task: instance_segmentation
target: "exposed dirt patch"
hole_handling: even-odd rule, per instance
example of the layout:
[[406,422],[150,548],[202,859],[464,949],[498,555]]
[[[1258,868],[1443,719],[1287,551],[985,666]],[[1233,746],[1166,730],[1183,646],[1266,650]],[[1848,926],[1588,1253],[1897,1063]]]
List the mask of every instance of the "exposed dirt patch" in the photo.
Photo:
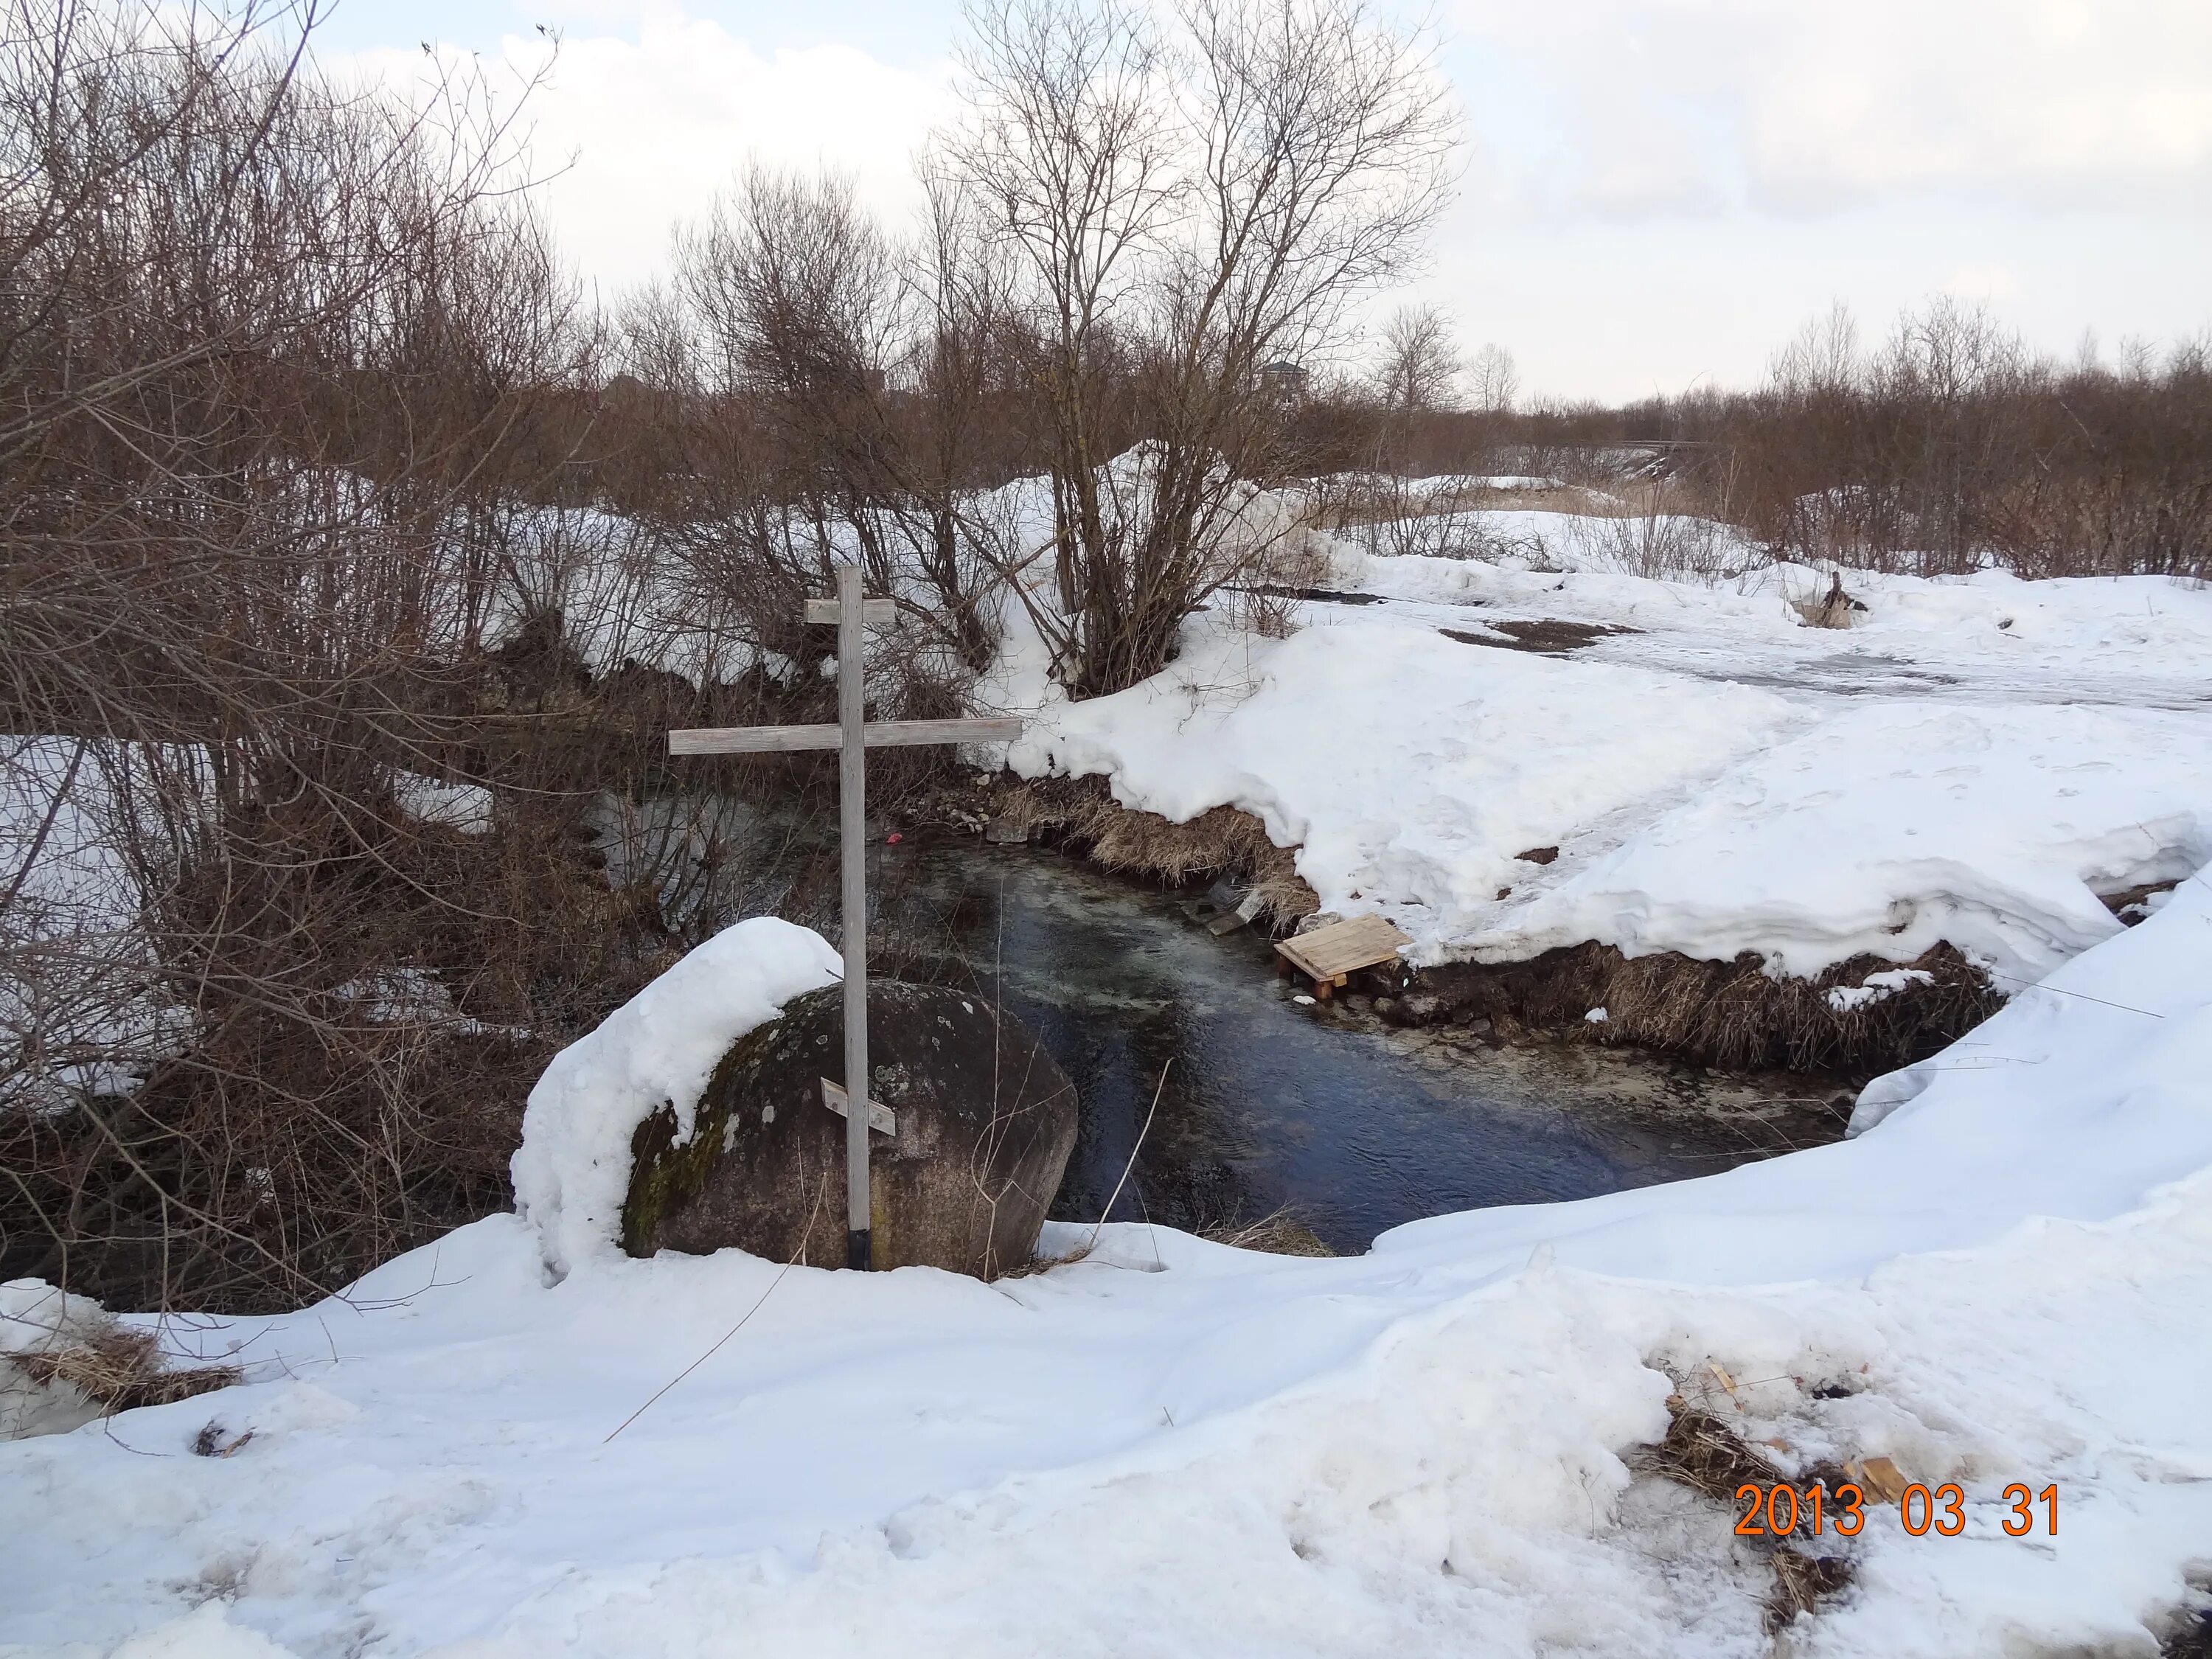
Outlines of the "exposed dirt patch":
[[2100,896],[2102,901],[2116,917],[2131,926],[2145,919],[2152,912],[2148,902],[2154,896],[2172,891],[2179,884],[2178,881],[2169,880],[2136,886],[2115,893]]
[[2160,1634],[2160,1659],[2212,1659],[2212,1571],[2199,1567],[2190,1571],[2187,1598],[2161,1620],[2150,1620],[2151,1627]]
[[1583,647],[1605,636],[1639,633],[1643,630],[1625,626],[1580,623],[1553,618],[1526,620],[1501,620],[1486,624],[1494,633],[1478,633],[1447,628],[1437,630],[1447,637],[1463,643],[1553,654],[1564,654]]
[[1383,596],[1358,592],[1264,583],[1224,590],[1261,598],[1328,603],[1359,606],[1383,603]]

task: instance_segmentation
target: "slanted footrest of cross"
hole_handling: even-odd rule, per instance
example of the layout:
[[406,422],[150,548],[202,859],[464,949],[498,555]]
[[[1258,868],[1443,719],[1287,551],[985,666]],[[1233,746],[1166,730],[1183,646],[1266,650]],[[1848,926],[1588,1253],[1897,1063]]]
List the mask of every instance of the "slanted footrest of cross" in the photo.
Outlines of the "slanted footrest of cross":
[[[874,1100],[867,1102],[868,1127],[878,1133],[895,1136],[896,1133],[896,1118],[892,1109]],[[849,1096],[843,1087],[825,1078],[820,1079],[825,1107],[841,1117],[848,1116]]]

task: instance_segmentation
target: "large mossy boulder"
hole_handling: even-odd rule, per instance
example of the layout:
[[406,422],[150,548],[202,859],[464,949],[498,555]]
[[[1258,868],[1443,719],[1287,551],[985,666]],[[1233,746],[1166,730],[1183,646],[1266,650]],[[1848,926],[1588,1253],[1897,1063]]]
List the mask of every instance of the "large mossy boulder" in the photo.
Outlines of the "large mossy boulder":
[[[1074,1087],[1028,1029],[975,993],[891,981],[869,986],[871,1097],[896,1115],[896,1134],[871,1132],[872,1264],[879,1269],[920,1264],[989,1278],[1028,1261],[1078,1133]],[[666,1107],[644,1119],[633,1136],[633,1171],[623,1215],[623,1247],[634,1256],[667,1249],[702,1254],[732,1245],[770,1260],[842,1266],[846,1245],[845,1119],[824,1105],[823,1079],[842,1082],[842,988],[834,986],[792,1000],[779,1018],[738,1039],[715,1068],[696,1107],[693,1134],[678,1144],[676,1115]]]

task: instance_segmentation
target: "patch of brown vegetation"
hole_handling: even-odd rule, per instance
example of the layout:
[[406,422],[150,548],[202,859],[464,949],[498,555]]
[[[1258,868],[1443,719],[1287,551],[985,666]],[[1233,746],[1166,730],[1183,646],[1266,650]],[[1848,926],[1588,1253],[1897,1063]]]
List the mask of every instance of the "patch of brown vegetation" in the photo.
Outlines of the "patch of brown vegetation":
[[36,1384],[75,1386],[106,1414],[176,1401],[235,1384],[243,1375],[235,1365],[211,1364],[171,1368],[164,1363],[156,1337],[149,1332],[118,1327],[82,1341],[33,1352],[11,1352],[3,1358]]
[[1775,1582],[1765,1606],[1765,1624],[1770,1633],[1790,1624],[1801,1614],[1814,1613],[1821,1599],[1841,1592],[1850,1584],[1854,1571],[1849,1559],[1838,1556],[1812,1556],[1786,1547],[1775,1548],[1771,1559]]
[[1005,1268],[994,1274],[991,1283],[1006,1279],[1022,1279],[1047,1273],[1056,1268],[1078,1263],[1088,1258],[1091,1253],[1091,1246],[1087,1243],[1063,1254],[1048,1256],[1034,1256],[1024,1261]]
[[[1514,963],[1453,963],[1419,972],[1419,993],[1433,1019],[1487,1018],[1504,1034],[1531,1030],[1635,1045],[1723,1067],[1874,1074],[1925,1058],[1998,1011],[2005,999],[1948,944],[1936,946],[1906,966],[1930,975],[1930,981],[1847,1010],[1831,1006],[1826,994],[1900,965],[1870,956],[1856,957],[1814,979],[1771,977],[1755,953],[1717,963],[1666,952],[1627,958],[1614,946],[1584,943]],[[1596,1006],[1607,1011],[1603,1025],[1592,1025],[1583,1017]]]
[[[1778,1485],[1835,1484],[1820,1471],[1814,1471],[1810,1481],[1790,1476],[1744,1440],[1724,1420],[1676,1395],[1668,1401],[1671,1421],[1665,1437],[1636,1459],[1638,1471],[1675,1481],[1717,1503],[1735,1505],[1740,1488],[1752,1485],[1765,1490]],[[1771,1634],[1804,1613],[1816,1613],[1820,1600],[1847,1589],[1854,1572],[1850,1560],[1838,1555],[1816,1556],[1775,1540],[1771,1534],[1744,1534],[1768,1555],[1774,1579],[1765,1605],[1765,1624]],[[1809,1513],[1801,1512],[1796,1537],[1810,1533]]]
[[1062,844],[1110,870],[1152,878],[1176,884],[1224,875],[1249,882],[1261,897],[1261,917],[1285,926],[1319,909],[1318,897],[1295,870],[1295,849],[1275,847],[1258,818],[1232,807],[1215,807],[1183,823],[1114,802],[1104,778],[1045,778],[1007,784],[998,793],[996,817],[1032,841]]
[[1251,1222],[1218,1224],[1200,1229],[1198,1236],[1212,1242],[1239,1249],[1285,1255],[1311,1258],[1333,1258],[1338,1254],[1287,1209],[1279,1209]]
[[2171,891],[2179,884],[2175,879],[2137,885],[2115,893],[2100,896],[2101,901],[2118,919],[2132,925],[2144,919],[2149,914],[2147,902],[2154,896]]
[[1686,1402],[1679,1395],[1669,1400],[1670,1421],[1666,1435],[1638,1459],[1642,1471],[1662,1475],[1717,1501],[1729,1501],[1743,1484],[1772,1485],[1788,1479],[1775,1463],[1746,1443],[1720,1417]]

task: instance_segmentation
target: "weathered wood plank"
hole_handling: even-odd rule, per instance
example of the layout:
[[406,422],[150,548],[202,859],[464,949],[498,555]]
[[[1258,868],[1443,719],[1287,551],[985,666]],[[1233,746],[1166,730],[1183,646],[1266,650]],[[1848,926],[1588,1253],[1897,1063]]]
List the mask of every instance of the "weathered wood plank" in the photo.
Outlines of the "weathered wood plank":
[[[805,622],[810,625],[834,625],[841,621],[840,601],[835,598],[810,597],[805,602]],[[862,607],[864,624],[873,627],[886,625],[896,620],[897,612],[896,602],[888,599],[871,599],[864,601]]]
[[1393,960],[1410,939],[1383,917],[1371,915],[1356,918],[1278,942],[1278,953],[1319,984],[1341,984],[1348,973]]
[[[872,1099],[868,1103],[868,1125],[871,1129],[887,1135],[896,1135],[896,1119],[892,1109]],[[848,1115],[849,1096],[844,1088],[825,1078],[820,1079],[825,1106],[842,1118]]]
[[956,719],[870,722],[864,729],[867,747],[912,746],[941,743],[974,743],[1016,740],[1022,736],[1024,723],[1019,717],[979,717]]
[[[841,746],[841,727],[832,725],[793,725],[728,728],[692,728],[672,730],[667,736],[671,756],[823,750]],[[975,743],[1014,740],[1021,736],[1023,722],[1017,717],[870,722],[863,729],[867,747],[915,746],[941,743]]]
[[668,732],[668,752],[672,756],[795,751],[837,749],[842,742],[839,726],[823,724],[727,728],[675,728]]

